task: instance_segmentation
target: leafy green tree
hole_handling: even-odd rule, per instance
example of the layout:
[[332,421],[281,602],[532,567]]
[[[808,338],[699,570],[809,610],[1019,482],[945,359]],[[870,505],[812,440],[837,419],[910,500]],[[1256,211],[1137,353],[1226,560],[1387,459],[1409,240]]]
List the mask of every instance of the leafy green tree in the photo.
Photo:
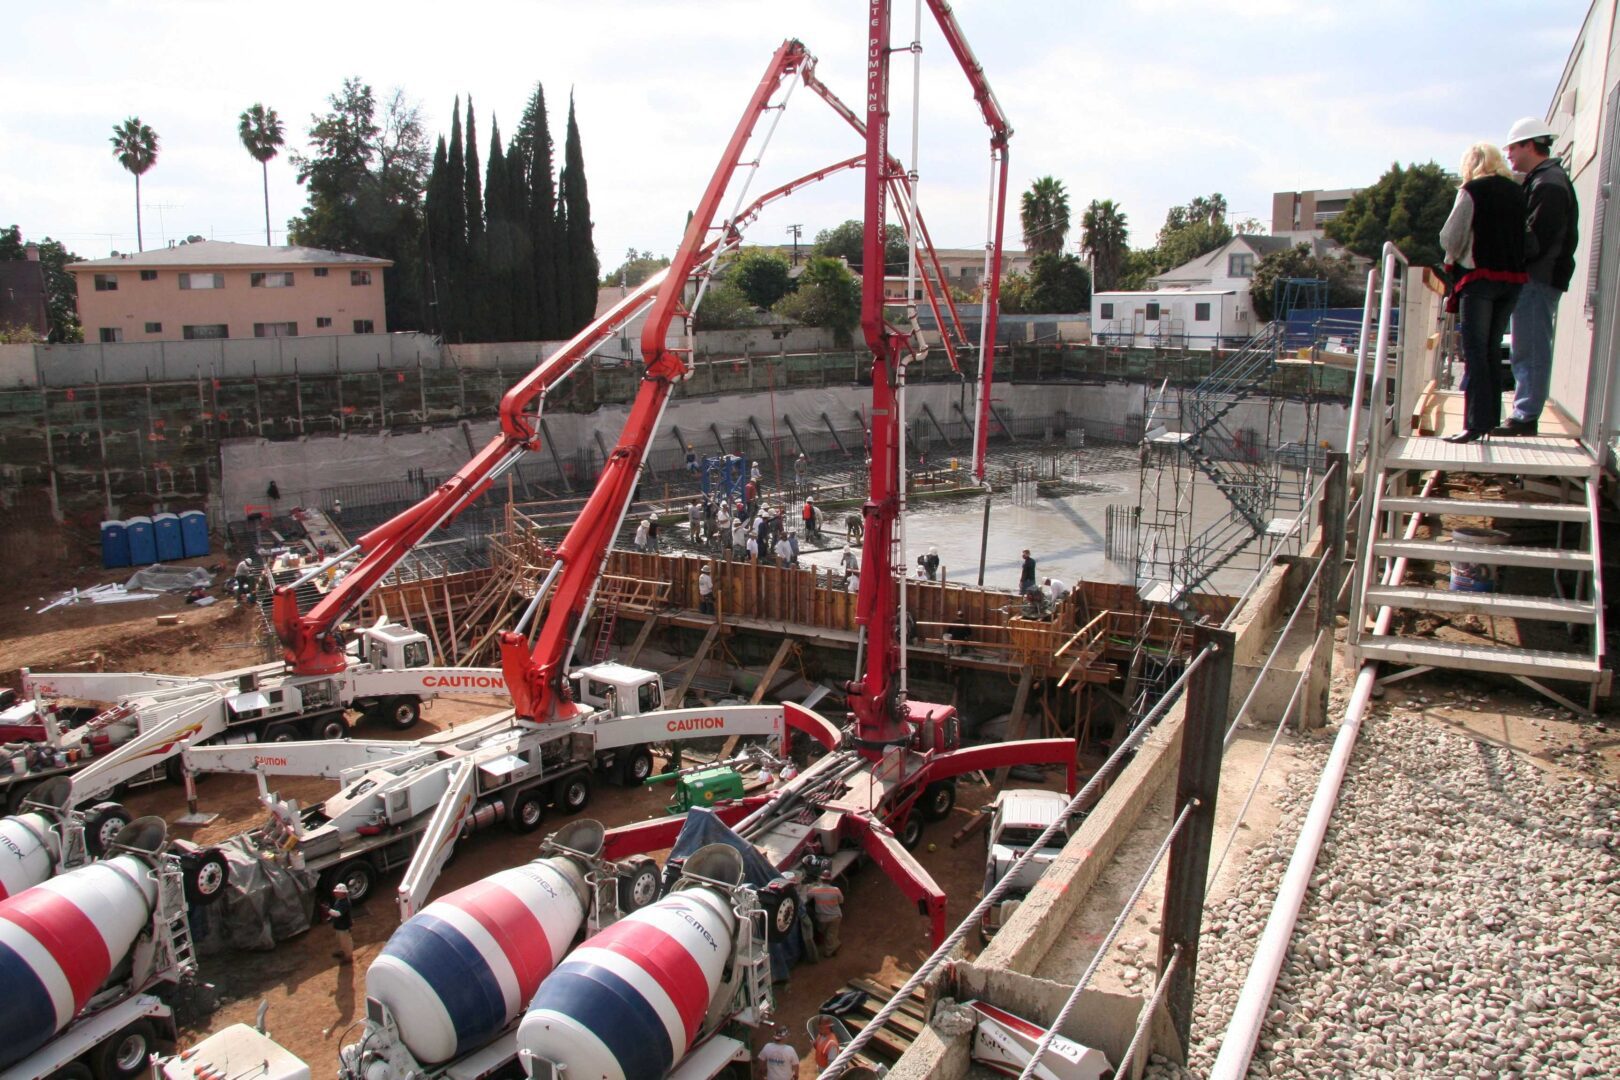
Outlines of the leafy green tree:
[[1076,313],[1089,309],[1092,289],[1090,273],[1076,255],[1063,253],[1041,254],[1032,261],[1030,293],[1027,310],[1033,313]]
[[[46,237],[36,244],[45,280],[47,317],[49,324],[47,339],[50,343],[79,343],[84,339],[76,310],[76,282],[73,274],[67,271],[66,266],[81,260],[79,256],[68,251],[62,243]],[[27,259],[26,244],[19,226],[15,224],[0,231],[0,261],[21,261]]]
[[840,340],[845,340],[859,322],[861,309],[861,285],[839,259],[816,255],[810,259],[800,277],[797,288],[779,301],[773,309],[776,313],[806,325],[833,329]]
[[623,263],[605,276],[600,283],[603,287],[612,286],[620,286],[633,288],[641,284],[656,271],[671,266],[671,260],[667,257],[654,256],[650,251],[637,252],[635,248],[629,248]]
[[561,331],[569,337],[594,319],[596,301],[596,285],[600,268],[593,241],[593,233],[583,155],[574,104],[571,96],[566,130],[564,163],[559,185],[559,210],[567,260],[567,272],[562,277],[559,290],[559,309],[568,314]]
[[1362,301],[1364,284],[1353,261],[1346,255],[1320,257],[1314,256],[1310,245],[1302,243],[1292,248],[1265,256],[1257,263],[1250,287],[1250,298],[1257,320],[1270,321],[1275,315],[1273,304],[1276,282],[1290,278],[1317,279],[1328,282],[1327,304],[1331,307],[1357,306]]
[[135,117],[131,117],[113,128],[114,133],[110,140],[113,146],[113,153],[121,165],[134,176],[136,189],[137,239],[138,251],[144,251],[141,215],[140,184],[141,177],[156,163],[159,149],[159,139],[153,129]]
[[1019,271],[1011,271],[1002,278],[999,294],[999,304],[1001,311],[1007,314],[1025,314],[1030,313],[1032,283],[1029,276]]
[[1127,217],[1112,200],[1092,200],[1082,217],[1082,249],[1091,257],[1098,290],[1118,289],[1128,251],[1128,230]]
[[289,243],[388,258],[395,264],[385,271],[386,318],[390,329],[415,329],[428,325],[421,274],[422,200],[430,159],[419,107],[396,89],[384,104],[380,120],[372,88],[357,78],[349,78],[329,99],[331,113],[311,117],[310,154],[293,154],[299,183],[307,188],[307,206],[289,222]]
[[[816,234],[812,255],[817,256],[843,258],[855,273],[861,273],[864,254],[864,223],[855,219],[850,219],[831,229],[822,230]],[[885,275],[890,276],[905,274],[910,254],[903,230],[898,224],[888,224],[885,230]]]
[[1233,233],[1230,226],[1204,221],[1193,220],[1172,232],[1162,233],[1155,258],[1159,273],[1175,268],[1217,249],[1232,239]]
[[1070,225],[1070,207],[1067,192],[1062,182],[1050,176],[1044,176],[1034,181],[1029,189],[1022,195],[1020,215],[1025,250],[1032,256],[1061,253]]
[[1325,233],[1354,253],[1373,260],[1379,257],[1384,243],[1392,240],[1415,265],[1438,265],[1443,256],[1437,238],[1455,200],[1458,179],[1433,161],[1403,168],[1397,161],[1375,184],[1354,194],[1343,213],[1326,223]]
[[755,308],[768,309],[789,292],[791,286],[789,265],[786,259],[772,252],[751,248],[738,258],[728,272],[728,277],[740,292]]
[[729,276],[715,279],[705,291],[695,317],[695,325],[698,330],[719,330],[744,328],[758,324],[753,303]]
[[1146,249],[1131,249],[1126,252],[1122,262],[1116,289],[1134,291],[1146,288],[1147,281],[1162,270],[1157,261],[1158,251],[1155,247]]
[[268,196],[268,162],[278,155],[280,147],[284,145],[284,127],[275,109],[266,107],[261,103],[256,103],[240,113],[238,129],[239,138],[253,159],[261,164],[263,178],[266,234],[266,245],[270,246],[272,242]]

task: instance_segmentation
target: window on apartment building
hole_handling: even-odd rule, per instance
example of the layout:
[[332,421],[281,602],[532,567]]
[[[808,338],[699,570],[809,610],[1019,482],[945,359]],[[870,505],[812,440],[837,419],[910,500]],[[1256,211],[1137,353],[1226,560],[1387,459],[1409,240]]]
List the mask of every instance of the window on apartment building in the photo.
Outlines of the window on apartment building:
[[329,268],[325,267],[317,267],[313,269],[313,277],[322,278],[329,276]]
[[332,324],[332,319],[329,317],[316,317],[316,328],[330,328]]
[[99,273],[94,275],[94,290],[98,292],[109,291],[116,291],[118,286],[116,274],[103,274]]
[[1250,254],[1233,254],[1228,256],[1228,277],[1234,277],[1251,278],[1254,273],[1254,256]]
[[277,322],[273,323],[254,323],[254,336],[259,338],[268,337],[290,337],[298,335],[297,322]]
[[350,279],[351,285],[360,286],[369,286],[372,282],[371,270],[352,270],[350,273]]
[[1099,307],[1099,317],[1104,320],[1112,320],[1114,317],[1114,304],[1110,302],[1108,303],[1101,303]]
[[140,281],[147,282],[157,280],[158,274],[156,270],[140,270]]
[[223,273],[213,272],[202,273],[196,272],[181,272],[179,276],[179,289],[184,290],[202,290],[221,289],[225,287]]
[[374,333],[374,321],[369,319],[358,319],[353,321],[353,332],[356,334],[369,334]]
[[162,332],[162,322],[146,322],[144,332],[151,334]]
[[1155,302],[1148,302],[1145,307],[1145,320],[1150,322],[1159,320],[1160,316],[1160,305]]
[[1210,321],[1211,313],[1211,305],[1208,303],[1197,303],[1195,306],[1195,321],[1202,322]]
[[103,343],[117,343],[123,340],[122,333],[122,329],[117,327],[102,327],[99,332],[99,340]]
[[292,272],[250,272],[250,287],[276,288],[291,287],[294,282]]
[[202,324],[198,325],[184,325],[182,331],[183,339],[190,340],[224,339],[229,337],[227,324]]

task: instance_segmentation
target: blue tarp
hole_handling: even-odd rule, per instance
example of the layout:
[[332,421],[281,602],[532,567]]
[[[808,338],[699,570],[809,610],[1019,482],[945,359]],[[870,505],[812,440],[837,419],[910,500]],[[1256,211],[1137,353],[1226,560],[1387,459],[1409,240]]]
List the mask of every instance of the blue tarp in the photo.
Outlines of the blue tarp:
[[[732,847],[742,855],[745,882],[761,889],[782,876],[759,851],[706,808],[695,808],[688,813],[682,829],[670,851],[669,859],[684,859],[707,845],[718,843]],[[803,945],[798,934],[769,946],[773,981],[787,980],[792,967],[803,957]]]

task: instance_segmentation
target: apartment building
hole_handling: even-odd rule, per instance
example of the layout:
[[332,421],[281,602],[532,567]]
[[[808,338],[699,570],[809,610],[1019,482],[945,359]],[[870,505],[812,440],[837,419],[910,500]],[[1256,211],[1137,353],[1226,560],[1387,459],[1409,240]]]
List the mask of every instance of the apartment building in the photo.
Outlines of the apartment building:
[[121,342],[386,333],[383,270],[393,264],[390,260],[301,247],[279,247],[200,240],[147,252],[68,264],[78,286],[78,310],[86,342]]
[[1274,193],[1270,235],[1295,242],[1324,238],[1326,223],[1343,213],[1351,199],[1361,188],[1321,189]]

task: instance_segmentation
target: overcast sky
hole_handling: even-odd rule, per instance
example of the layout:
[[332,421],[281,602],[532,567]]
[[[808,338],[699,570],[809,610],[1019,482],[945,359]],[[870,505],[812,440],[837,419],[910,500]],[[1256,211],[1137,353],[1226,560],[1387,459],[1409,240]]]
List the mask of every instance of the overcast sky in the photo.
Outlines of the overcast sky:
[[[396,86],[421,103],[430,134],[448,133],[453,97],[474,97],[485,163],[492,117],[508,138],[536,81],[545,86],[559,165],[569,91],[577,101],[598,250],[604,267],[617,266],[630,246],[668,255],[771,54],[784,37],[799,37],[818,58],[821,78],[850,103],[861,98],[866,4],[856,0],[463,0],[456,4],[285,1],[252,5],[194,0],[58,0],[6,5],[7,53],[0,84],[0,225],[18,223],[27,238],[55,237],[86,258],[135,248],[133,179],[114,160],[108,138],[115,123],[135,114],[160,134],[160,158],[141,184],[147,247],[190,235],[263,243],[261,171],[236,139],[237,114],[260,100],[282,114],[290,149],[303,148],[311,117],[350,74],[370,82],[380,99]],[[1370,184],[1393,162],[1436,160],[1452,170],[1468,142],[1501,139],[1515,118],[1545,113],[1590,0],[1100,0],[953,0],[956,13],[1014,127],[1008,243],[1018,245],[1017,192],[1048,173],[1066,183],[1076,218],[1092,198],[1114,198],[1128,215],[1133,246],[1150,245],[1168,207],[1219,190],[1234,216],[1269,220],[1272,191]],[[925,14],[920,172],[923,211],[939,247],[983,244],[989,171],[985,129],[954,60]],[[791,97],[752,192],[859,152],[854,136],[803,88]],[[751,243],[785,242],[787,225],[803,224],[805,237],[860,213],[859,179],[851,174],[781,203],[748,234]],[[271,217],[276,243],[305,200],[286,152],[270,164]],[[893,150],[909,156],[911,58],[895,56]],[[895,4],[896,44],[910,41],[914,7]]]

